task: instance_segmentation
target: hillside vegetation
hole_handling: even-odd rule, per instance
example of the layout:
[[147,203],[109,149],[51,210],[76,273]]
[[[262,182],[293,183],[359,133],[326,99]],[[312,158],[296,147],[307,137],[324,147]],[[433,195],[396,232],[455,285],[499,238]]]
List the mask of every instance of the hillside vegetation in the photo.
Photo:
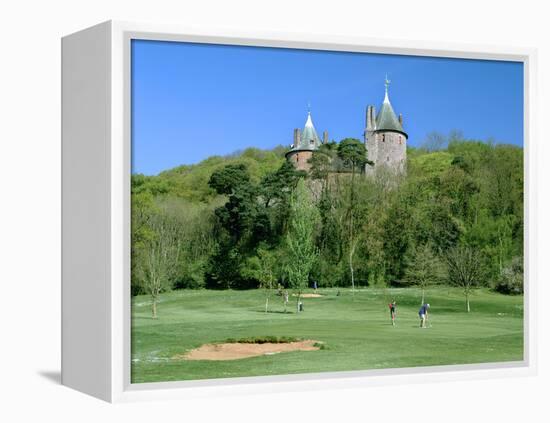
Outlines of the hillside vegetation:
[[[248,288],[282,286],[302,290],[314,281],[321,287],[344,286],[375,286],[448,283],[465,288],[484,286],[506,293],[521,293],[523,283],[523,151],[520,147],[469,140],[454,140],[443,150],[431,152],[409,148],[406,178],[380,172],[377,177],[368,178],[361,174],[362,164],[354,159],[353,153],[332,143],[314,156],[314,171],[308,177],[285,162],[283,146],[270,150],[248,149],[230,156],[214,156],[194,165],[184,165],[153,176],[132,175],[132,294],[148,294],[155,300],[162,292],[180,288]],[[326,171],[326,162],[337,158],[352,172],[335,177]],[[457,265],[461,273],[470,273],[471,287],[456,278]],[[295,263],[311,263],[304,276],[296,274],[302,269]],[[296,249],[297,238],[306,248]]]

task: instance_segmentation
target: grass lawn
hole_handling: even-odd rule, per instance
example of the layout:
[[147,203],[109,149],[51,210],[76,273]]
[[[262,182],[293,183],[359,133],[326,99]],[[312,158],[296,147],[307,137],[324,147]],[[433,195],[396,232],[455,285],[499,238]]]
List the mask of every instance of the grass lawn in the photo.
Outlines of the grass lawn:
[[[471,312],[466,314],[464,298],[458,289],[442,287],[428,290],[426,299],[431,305],[431,328],[419,329],[418,314],[421,297],[417,288],[383,289],[370,288],[358,290],[353,297],[349,289],[341,289],[338,297],[335,289],[320,289],[323,298],[303,298],[304,312],[295,315],[295,299],[291,296],[287,315],[283,313],[282,298],[272,294],[269,314],[264,312],[265,296],[262,290],[234,291],[183,290],[164,294],[158,307],[158,320],[152,320],[150,302],[147,296],[134,297],[132,305],[132,383],[266,375],[291,374],[330,371],[343,371],[437,365],[515,361],[523,359],[523,297],[501,295],[484,289],[476,291],[471,298]],[[261,337],[266,336],[285,336],[317,340],[325,343],[327,348],[317,351],[291,352],[227,361],[197,361],[177,360],[172,357],[207,343],[222,342],[229,338]],[[387,305],[393,297],[397,302],[397,325],[392,327]]]

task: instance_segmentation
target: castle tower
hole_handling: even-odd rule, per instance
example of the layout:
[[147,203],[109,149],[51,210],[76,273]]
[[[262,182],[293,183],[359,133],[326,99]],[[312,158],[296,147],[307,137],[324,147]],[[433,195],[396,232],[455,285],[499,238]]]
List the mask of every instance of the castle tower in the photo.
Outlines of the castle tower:
[[402,114],[397,117],[390,103],[388,91],[390,82],[386,76],[385,85],[385,97],[377,116],[374,106],[368,105],[366,113],[365,146],[367,150],[368,159],[374,163],[371,165],[367,164],[365,171],[372,174],[376,169],[386,168],[398,173],[404,173],[406,164],[406,144],[408,137],[402,126],[403,121]]
[[[312,156],[314,151],[320,147],[322,143],[318,136],[312,121],[311,113],[308,109],[308,116],[302,132],[300,129],[294,129],[294,140],[290,150],[285,155],[288,161],[289,161],[295,165],[296,169],[301,170],[309,171],[310,167],[311,167],[308,161]],[[328,139],[328,133],[325,131],[323,135],[323,140]]]

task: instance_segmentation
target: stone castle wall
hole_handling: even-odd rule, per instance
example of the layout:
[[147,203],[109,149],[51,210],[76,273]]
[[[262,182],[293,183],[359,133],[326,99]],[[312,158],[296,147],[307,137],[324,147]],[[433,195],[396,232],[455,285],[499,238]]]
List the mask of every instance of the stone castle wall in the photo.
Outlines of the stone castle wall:
[[370,173],[383,166],[392,170],[400,173],[405,171],[406,161],[406,144],[407,140],[404,134],[396,132],[379,132],[367,131],[366,136],[366,142],[367,156],[369,160],[375,163],[374,167],[367,165],[367,172]]
[[312,156],[312,151],[303,150],[301,151],[293,151],[287,154],[287,160],[294,164],[297,170],[301,170],[308,171],[310,170],[311,166],[308,161]]

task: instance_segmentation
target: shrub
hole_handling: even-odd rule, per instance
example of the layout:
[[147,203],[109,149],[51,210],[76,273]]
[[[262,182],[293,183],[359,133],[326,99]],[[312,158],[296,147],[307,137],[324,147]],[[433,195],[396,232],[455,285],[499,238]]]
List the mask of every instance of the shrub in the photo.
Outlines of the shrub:
[[328,348],[325,343],[321,342],[316,342],[312,345],[315,347],[319,348],[319,350],[327,350]]
[[515,257],[508,265],[503,268],[495,284],[494,289],[500,293],[510,295],[518,295],[523,293],[523,257]]
[[262,337],[250,337],[237,339],[233,338],[229,338],[224,342],[229,343],[239,343],[254,344],[277,343],[286,343],[297,342],[301,340],[300,338],[284,336],[279,337],[275,336],[264,336]]
[[317,281],[319,287],[324,288],[342,286],[343,284],[347,284],[345,280],[347,268],[341,263],[333,263],[320,257],[316,265],[312,270],[311,276],[313,280]]

